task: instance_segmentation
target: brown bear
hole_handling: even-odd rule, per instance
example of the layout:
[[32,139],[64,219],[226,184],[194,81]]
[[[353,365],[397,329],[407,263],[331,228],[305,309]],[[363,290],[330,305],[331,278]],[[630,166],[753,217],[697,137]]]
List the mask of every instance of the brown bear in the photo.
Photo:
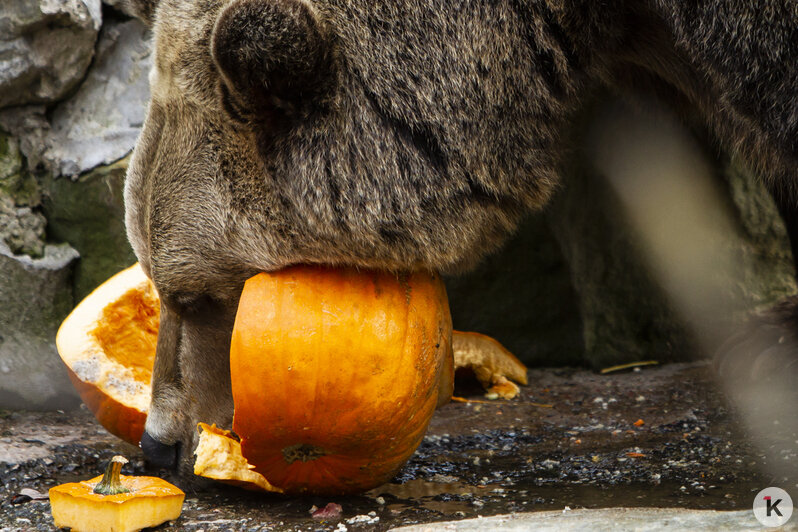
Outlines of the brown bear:
[[793,182],[798,162],[798,12],[789,1],[689,0],[516,0],[432,2],[417,0],[129,0],[127,7],[153,26],[155,52],[148,114],[128,172],[125,192],[127,232],[136,254],[161,295],[162,307],[151,406],[141,446],[156,465],[189,464],[197,420],[230,426],[232,410],[227,349],[242,283],[254,273],[302,262],[362,266],[400,271],[421,268],[444,272],[464,271],[499,246],[527,211],[543,206],[557,184],[563,134],[574,112],[595,89],[606,87],[649,91],[700,117],[719,140],[738,152],[771,186],[794,238],[797,221]]

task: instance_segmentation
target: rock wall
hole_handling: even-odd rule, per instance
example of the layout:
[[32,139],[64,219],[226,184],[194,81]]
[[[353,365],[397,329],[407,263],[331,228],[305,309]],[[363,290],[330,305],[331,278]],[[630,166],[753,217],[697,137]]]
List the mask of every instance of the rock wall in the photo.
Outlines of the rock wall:
[[77,405],[78,401],[57,354],[53,340],[59,324],[78,301],[109,276],[136,260],[125,238],[122,194],[127,160],[143,121],[148,94],[148,73],[151,62],[148,31],[143,24],[95,0],[21,0],[0,5],[0,408],[55,409]]
[[84,77],[94,54],[95,42],[102,23],[101,5],[100,0],[17,0],[13,2],[4,2],[0,12],[0,75],[0,107],[37,103],[51,104],[66,96]]
[[[706,203],[708,219],[721,218],[729,228],[711,233],[716,245],[727,251],[733,262],[725,272],[713,272],[713,278],[699,281],[712,286],[735,306],[716,308],[705,319],[727,327],[753,309],[765,307],[797,290],[787,234],[773,201],[763,184],[737,161],[712,149],[711,142],[678,125],[673,116],[653,104],[648,112],[605,97],[591,109],[586,109],[575,129],[571,156],[564,162],[562,186],[543,212],[531,214],[514,239],[469,276],[449,280],[449,297],[456,328],[477,330],[494,336],[531,365],[581,364],[598,369],[629,362],[655,360],[662,362],[694,359],[712,354],[700,352],[685,317],[677,312],[662,285],[667,280],[654,273],[644,238],[619,199],[619,189],[599,170],[592,145],[598,139],[622,159],[636,153],[644,162],[633,170],[632,180],[641,180],[656,168],[665,180],[675,158],[707,168],[705,179],[715,201]],[[691,230],[677,246],[703,245],[692,238]],[[677,191],[667,208],[678,212],[681,200]],[[686,173],[693,169],[676,165],[678,171]]]
[[[77,403],[54,347],[55,330],[73,305],[109,276],[135,261],[124,232],[122,192],[129,154],[142,123],[148,94],[147,74],[151,63],[147,28],[115,8],[116,0],[101,6],[98,0],[21,0],[0,6],[0,408],[63,408]],[[531,365],[586,365],[596,368],[640,359],[677,360],[693,356],[693,344],[681,317],[676,314],[647,266],[639,237],[612,189],[578,139],[563,171],[563,185],[545,211],[531,214],[505,248],[470,274],[447,280],[455,327],[492,334]],[[709,156],[716,184],[734,219],[736,230],[724,236],[740,258],[740,276],[727,282],[750,307],[768,304],[795,289],[786,235],[771,200],[759,182],[732,160]],[[595,113],[587,112],[576,137],[583,131],[610,132]]]

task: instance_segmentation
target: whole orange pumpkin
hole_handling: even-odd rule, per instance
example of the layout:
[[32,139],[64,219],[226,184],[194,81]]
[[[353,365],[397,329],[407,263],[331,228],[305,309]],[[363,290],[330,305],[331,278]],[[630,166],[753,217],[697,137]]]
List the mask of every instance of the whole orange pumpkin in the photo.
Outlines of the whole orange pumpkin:
[[231,343],[231,374],[235,411],[233,429],[240,436],[243,457],[272,484],[288,493],[351,493],[369,489],[388,481],[414,452],[425,432],[440,397],[451,393],[451,321],[444,285],[437,275],[422,272],[399,276],[384,272],[314,266],[295,266],[273,273],[262,273],[247,281],[241,297]]

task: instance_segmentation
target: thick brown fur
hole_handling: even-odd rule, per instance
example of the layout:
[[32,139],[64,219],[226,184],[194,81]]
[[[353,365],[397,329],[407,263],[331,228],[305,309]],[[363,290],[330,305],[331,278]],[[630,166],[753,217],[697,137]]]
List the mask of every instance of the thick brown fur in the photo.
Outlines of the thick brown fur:
[[167,0],[129,0],[145,20],[153,21],[155,48],[150,109],[129,170],[126,191],[129,241],[162,296],[163,309],[147,433],[166,447],[182,442],[184,462],[189,459],[197,420],[229,426],[232,413],[227,357],[230,333],[241,286],[249,275],[298,263],[343,264],[400,271],[420,268],[446,272],[466,270],[503,243],[525,212],[544,205],[556,185],[562,134],[583,99],[599,86],[647,87],[691,107],[726,145],[740,153],[776,190],[791,191],[798,155],[798,37],[798,13],[791,2],[726,0],[704,2],[549,0],[458,1],[454,2],[335,0]]

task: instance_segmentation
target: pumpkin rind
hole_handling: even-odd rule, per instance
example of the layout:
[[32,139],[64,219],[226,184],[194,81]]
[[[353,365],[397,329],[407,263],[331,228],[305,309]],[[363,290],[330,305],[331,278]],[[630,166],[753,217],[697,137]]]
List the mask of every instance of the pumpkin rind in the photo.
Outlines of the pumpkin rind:
[[112,434],[133,445],[138,445],[144,430],[147,413],[124,404],[105,393],[95,385],[81,380],[71,369],[67,368],[69,378],[83,401],[101,425]]
[[443,371],[451,362],[451,322],[445,290],[439,276],[420,272],[401,277],[384,272],[314,266],[295,266],[278,272],[260,274],[247,281],[241,298],[231,343],[231,372],[235,410],[233,429],[241,438],[242,454],[272,484],[290,493],[351,493],[369,489],[388,481],[415,451],[424,433],[441,394],[450,388],[439,383]]

